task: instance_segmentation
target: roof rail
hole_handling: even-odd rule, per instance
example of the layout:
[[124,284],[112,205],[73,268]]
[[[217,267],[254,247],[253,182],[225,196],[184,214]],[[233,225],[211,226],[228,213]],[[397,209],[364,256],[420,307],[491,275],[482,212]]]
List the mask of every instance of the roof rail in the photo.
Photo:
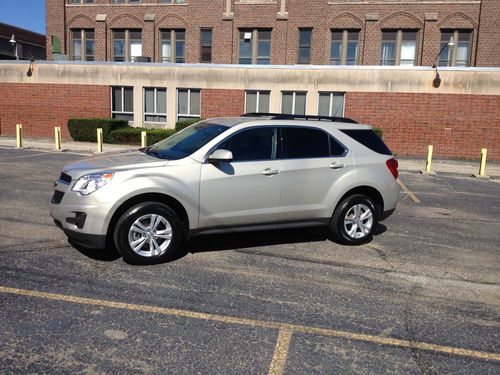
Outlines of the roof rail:
[[359,123],[351,118],[343,117],[318,116],[314,115],[294,115],[290,114],[270,113],[247,113],[242,115],[242,117],[270,117],[271,120],[319,120],[336,122],[353,123]]

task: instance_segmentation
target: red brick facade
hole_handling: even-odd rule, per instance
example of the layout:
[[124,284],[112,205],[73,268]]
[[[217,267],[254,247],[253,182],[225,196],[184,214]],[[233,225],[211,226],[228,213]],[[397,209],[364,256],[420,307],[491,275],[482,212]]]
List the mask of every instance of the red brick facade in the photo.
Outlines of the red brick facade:
[[360,122],[382,128],[385,141],[391,149],[400,156],[426,156],[427,145],[432,144],[434,148],[434,155],[438,157],[457,158],[478,158],[482,147],[488,148],[488,159],[500,160],[500,96],[496,96],[393,93],[375,93],[347,92],[345,102],[345,116],[353,118]]
[[[427,145],[434,144],[434,156],[452,158],[477,158],[482,147],[488,148],[488,159],[500,161],[500,96],[472,95],[348,92],[345,98],[345,116],[351,117],[360,122],[370,124],[383,129],[384,138],[390,148],[400,156],[425,156]],[[70,137],[66,126],[68,118],[97,117],[110,117],[110,90],[108,86],[45,84],[12,84],[0,83],[0,89],[4,94],[0,103],[0,135],[15,135],[15,123],[22,123],[25,136],[53,137],[53,126],[62,126],[63,137]],[[202,118],[239,115],[244,112],[245,90],[213,89],[201,89],[201,112]]]
[[142,30],[142,53],[156,62],[160,61],[160,29],[186,29],[186,63],[196,63],[200,61],[200,29],[211,28],[213,32],[213,63],[238,63],[239,29],[267,28],[272,30],[271,64],[297,64],[299,28],[312,28],[311,64],[329,64],[331,29],[355,29],[360,31],[358,64],[375,65],[380,64],[381,30],[417,30],[417,48],[416,65],[432,66],[440,47],[441,30],[466,30],[471,32],[470,66],[500,66],[498,23],[500,15],[500,0],[465,1],[445,0],[428,0],[421,2],[400,2],[377,0],[368,0],[358,3],[341,0],[286,0],[286,17],[280,16],[281,0],[257,1],[233,0],[229,16],[226,7],[226,0],[188,0],[186,4],[159,4],[159,0],[142,0],[142,4],[111,4],[111,0],[94,0],[94,4],[86,5],[65,4],[65,0],[47,0],[47,58],[52,59],[51,35],[58,35],[63,45],[63,53],[70,55],[70,30],[75,29],[95,29],[95,60],[112,60],[112,30],[119,28],[134,28]]
[[86,118],[91,117],[110,118],[110,90],[108,86],[49,84],[22,84],[0,83],[0,91],[2,95],[0,102],[0,135],[14,135],[17,123],[23,124],[23,132],[24,136],[49,137],[54,136],[54,126],[61,126],[62,136],[68,138],[69,134],[67,127],[68,118]]
[[244,90],[214,89],[203,89],[201,92],[201,118],[207,118],[225,116],[240,116],[244,111],[244,104],[245,94]]

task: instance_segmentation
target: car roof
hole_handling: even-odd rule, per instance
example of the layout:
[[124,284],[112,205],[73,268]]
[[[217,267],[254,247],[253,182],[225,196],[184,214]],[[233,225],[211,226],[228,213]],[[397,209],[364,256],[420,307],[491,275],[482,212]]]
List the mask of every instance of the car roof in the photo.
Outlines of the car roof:
[[360,124],[350,118],[318,116],[300,115],[297,116],[293,115],[269,114],[260,114],[253,116],[255,114],[251,114],[238,117],[227,117],[213,118],[201,121],[205,123],[209,123],[231,127],[242,124],[246,124],[250,126],[268,125],[270,124],[292,126],[313,126],[325,128],[348,129],[372,129],[372,126]]

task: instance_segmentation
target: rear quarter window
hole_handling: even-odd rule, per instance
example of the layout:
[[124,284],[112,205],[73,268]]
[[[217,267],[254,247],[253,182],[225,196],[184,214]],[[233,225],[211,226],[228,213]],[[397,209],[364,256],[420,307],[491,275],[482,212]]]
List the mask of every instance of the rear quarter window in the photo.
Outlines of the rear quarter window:
[[388,155],[392,155],[392,153],[382,140],[374,131],[370,129],[366,130],[350,129],[343,129],[342,132],[361,144],[375,152],[381,154]]

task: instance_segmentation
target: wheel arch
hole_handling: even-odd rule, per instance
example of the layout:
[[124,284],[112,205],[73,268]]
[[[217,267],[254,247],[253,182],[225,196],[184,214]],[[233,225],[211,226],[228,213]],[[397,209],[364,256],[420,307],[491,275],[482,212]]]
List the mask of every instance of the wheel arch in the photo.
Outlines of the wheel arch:
[[132,197],[123,202],[114,212],[109,223],[106,235],[107,241],[112,240],[114,230],[118,221],[125,211],[137,204],[150,201],[153,202],[159,202],[168,206],[176,212],[182,224],[184,231],[184,235],[187,236],[189,228],[189,218],[186,210],[182,204],[176,199],[168,195],[159,193],[144,193]]
[[333,211],[332,215],[336,211],[338,207],[347,197],[352,195],[359,194],[365,195],[372,199],[377,206],[378,211],[377,213],[380,218],[384,211],[384,201],[382,196],[380,192],[375,188],[367,185],[362,185],[364,186],[359,186],[352,188],[343,194],[337,203]]

